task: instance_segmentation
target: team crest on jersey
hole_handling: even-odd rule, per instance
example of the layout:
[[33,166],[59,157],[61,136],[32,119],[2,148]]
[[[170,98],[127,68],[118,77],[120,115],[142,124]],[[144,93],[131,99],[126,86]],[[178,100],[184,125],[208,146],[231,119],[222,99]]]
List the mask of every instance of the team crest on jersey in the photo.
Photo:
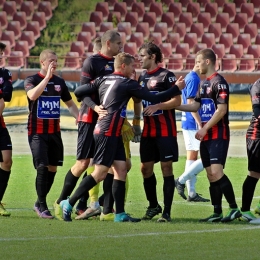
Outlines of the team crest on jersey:
[[110,71],[114,70],[112,68],[112,67],[107,64],[105,67],[105,71],[111,70]]
[[140,84],[142,88],[143,86],[144,88],[145,84],[142,80],[139,84]]
[[3,84],[4,82],[4,80],[1,76],[0,80],[0,84]]
[[211,88],[209,87],[207,87],[206,92],[208,94],[210,94],[211,90]]
[[155,87],[157,83],[157,80],[151,80],[150,83],[150,87]]
[[54,87],[55,91],[60,92],[61,90],[61,86],[59,85],[54,85]]
[[200,94],[204,94],[204,89],[202,88],[200,88]]

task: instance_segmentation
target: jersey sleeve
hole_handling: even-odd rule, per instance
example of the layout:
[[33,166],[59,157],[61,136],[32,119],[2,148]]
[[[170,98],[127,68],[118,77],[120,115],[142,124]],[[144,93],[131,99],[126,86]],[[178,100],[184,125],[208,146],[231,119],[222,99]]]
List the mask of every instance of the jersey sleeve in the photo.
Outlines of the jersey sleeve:
[[36,83],[33,76],[30,76],[26,78],[24,82],[24,87],[26,92],[27,92],[32,89],[36,86]]
[[4,101],[6,102],[10,102],[12,97],[13,88],[12,81],[12,75],[10,71],[6,69],[5,68],[4,75],[4,84],[2,89]]
[[100,82],[100,78],[97,78],[96,80],[91,83],[89,83],[79,86],[75,89],[74,93],[77,98],[82,98],[95,92],[98,91],[99,86]]
[[216,98],[217,104],[228,104],[229,98],[229,86],[225,80],[223,79],[221,79],[221,80],[215,83],[213,88],[215,89],[216,93]]
[[175,85],[175,83],[177,80],[177,79],[174,73],[170,71],[168,71],[166,75],[164,81],[165,86],[166,84],[166,89],[168,89]]
[[68,88],[64,80],[62,79],[61,78],[62,89],[61,98],[63,102],[66,102],[71,100],[72,98]]
[[93,67],[93,63],[91,57],[86,59],[85,60],[82,67],[81,73],[80,84],[83,85],[89,83],[93,80],[94,80],[95,77]]

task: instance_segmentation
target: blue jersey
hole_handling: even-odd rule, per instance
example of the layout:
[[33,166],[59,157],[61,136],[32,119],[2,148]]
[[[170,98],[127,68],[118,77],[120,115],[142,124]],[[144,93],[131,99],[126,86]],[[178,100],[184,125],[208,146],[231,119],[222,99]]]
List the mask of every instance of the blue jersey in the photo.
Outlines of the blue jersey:
[[[182,91],[182,104],[187,104],[187,99],[194,98],[196,95],[199,87],[200,81],[200,79],[196,72],[192,71],[186,75],[185,80],[186,86]],[[192,112],[182,112],[182,119],[181,117],[182,125],[182,129],[189,130],[195,130],[197,129],[197,125],[191,113]]]

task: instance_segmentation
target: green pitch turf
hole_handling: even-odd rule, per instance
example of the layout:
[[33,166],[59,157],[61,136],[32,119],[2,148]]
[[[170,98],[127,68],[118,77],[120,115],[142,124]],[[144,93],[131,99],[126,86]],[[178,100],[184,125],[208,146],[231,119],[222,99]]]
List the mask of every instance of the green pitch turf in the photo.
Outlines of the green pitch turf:
[[[158,215],[152,221],[136,223],[124,223],[102,222],[97,219],[78,221],[74,220],[70,223],[56,220],[47,220],[38,218],[32,209],[36,198],[35,187],[35,171],[32,166],[31,156],[14,156],[12,173],[7,191],[3,200],[7,208],[12,213],[11,217],[0,217],[0,259],[61,259],[109,259],[129,259],[133,260],[152,259],[239,259],[259,259],[258,244],[259,226],[255,226],[242,222],[237,221],[227,224],[206,224],[199,223],[198,219],[205,217],[212,213],[212,207],[210,203],[189,203],[185,201],[175,192],[172,214],[173,219],[172,223],[157,223]],[[133,166],[129,176],[130,185],[126,207],[126,211],[135,217],[141,217],[145,212],[147,204],[142,184],[142,178],[139,170],[140,166],[138,157],[134,157],[132,161]],[[228,158],[225,171],[233,183],[238,205],[241,206],[242,184],[247,173],[247,160],[243,158]],[[54,184],[48,198],[48,202],[51,212],[53,202],[59,196],[66,172],[73,165],[75,158],[71,156],[67,156],[63,167],[59,168]],[[209,198],[208,183],[205,171],[199,174],[196,188],[204,197]],[[163,206],[162,187],[162,178],[159,165],[157,164],[155,170],[157,178],[157,187],[159,202]],[[174,173],[177,178],[184,169],[184,158],[180,158],[180,162],[174,163]],[[257,187],[254,200],[252,204],[252,208],[256,205],[260,197],[259,188]],[[223,198],[224,215],[229,207]]]

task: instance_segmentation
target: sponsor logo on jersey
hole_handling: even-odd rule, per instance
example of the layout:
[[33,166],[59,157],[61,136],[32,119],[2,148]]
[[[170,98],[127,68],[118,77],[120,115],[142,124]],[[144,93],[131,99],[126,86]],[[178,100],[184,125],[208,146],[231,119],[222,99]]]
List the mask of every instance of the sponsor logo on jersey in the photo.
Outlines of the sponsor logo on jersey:
[[209,87],[207,87],[206,92],[208,94],[210,94],[211,90],[211,88]]
[[59,85],[54,85],[54,87],[55,91],[60,92],[61,90],[61,86]]
[[113,70],[112,67],[107,64],[105,67],[105,71],[110,71],[108,70],[112,71]]
[[152,87],[152,88],[156,86],[157,82],[157,80],[151,80],[150,83],[150,87]]
[[4,82],[4,80],[1,76],[0,80],[0,84],[3,84]]

